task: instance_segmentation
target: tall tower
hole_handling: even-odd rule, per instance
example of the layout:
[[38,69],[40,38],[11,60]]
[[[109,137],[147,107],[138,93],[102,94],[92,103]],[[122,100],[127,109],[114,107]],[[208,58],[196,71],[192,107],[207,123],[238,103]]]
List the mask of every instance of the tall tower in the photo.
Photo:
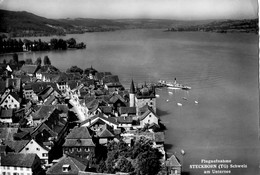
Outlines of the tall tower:
[[135,107],[135,89],[133,80],[132,78],[132,82],[131,82],[129,95],[130,101],[130,107]]

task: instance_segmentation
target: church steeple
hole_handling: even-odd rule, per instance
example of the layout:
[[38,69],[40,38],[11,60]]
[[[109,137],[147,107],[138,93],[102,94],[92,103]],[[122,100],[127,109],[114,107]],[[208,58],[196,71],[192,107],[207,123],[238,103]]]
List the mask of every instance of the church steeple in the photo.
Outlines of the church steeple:
[[135,89],[133,79],[132,80],[130,87],[130,94],[135,94]]
[[130,102],[129,100],[129,106],[131,107],[135,107],[135,89],[133,80],[133,78],[130,86],[129,98]]

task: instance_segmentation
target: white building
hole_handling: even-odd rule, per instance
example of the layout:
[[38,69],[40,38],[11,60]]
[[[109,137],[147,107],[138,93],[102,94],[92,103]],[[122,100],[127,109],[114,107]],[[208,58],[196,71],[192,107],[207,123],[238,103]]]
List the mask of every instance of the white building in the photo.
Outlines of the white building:
[[38,174],[40,169],[40,161],[39,157],[35,154],[28,154],[12,153],[8,153],[10,154],[2,155],[1,156],[1,160],[0,171],[2,175],[29,175]]
[[48,157],[49,149],[46,147],[44,147],[40,145],[33,139],[29,142],[28,142],[20,152],[20,153],[29,154],[27,153],[32,153],[37,154],[37,155],[41,160],[42,165],[46,165],[47,167],[48,163]]
[[1,106],[6,109],[19,109],[20,107],[20,100],[19,96],[15,93],[10,91],[11,90],[6,90],[6,91],[1,98],[0,105]]

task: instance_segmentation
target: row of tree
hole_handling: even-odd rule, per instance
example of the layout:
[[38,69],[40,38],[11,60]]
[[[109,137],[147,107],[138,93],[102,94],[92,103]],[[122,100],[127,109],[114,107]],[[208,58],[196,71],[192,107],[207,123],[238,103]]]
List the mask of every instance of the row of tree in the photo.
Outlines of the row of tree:
[[32,41],[27,39],[24,39],[23,42],[20,38],[19,40],[15,39],[0,37],[0,53],[10,53],[14,52],[33,51],[39,51],[58,50],[65,50],[68,48],[74,48],[81,49],[86,47],[86,46],[83,42],[79,43],[78,44],[74,38],[72,38],[66,40],[54,38],[52,38],[49,42],[41,41],[41,39]]

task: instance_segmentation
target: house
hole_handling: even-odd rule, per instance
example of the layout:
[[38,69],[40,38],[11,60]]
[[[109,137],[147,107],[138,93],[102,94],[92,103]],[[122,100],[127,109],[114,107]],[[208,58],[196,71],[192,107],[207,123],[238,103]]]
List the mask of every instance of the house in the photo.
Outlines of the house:
[[81,162],[75,158],[68,156],[63,156],[57,163],[52,166],[47,170],[46,175],[78,175],[79,171],[85,171],[87,167],[86,165],[85,165]]
[[4,109],[0,108],[0,122],[7,123],[12,123],[13,121],[14,110],[12,109]]
[[147,105],[153,109],[154,113],[156,113],[156,96],[155,88],[153,86],[149,87],[146,85],[145,85],[141,88],[136,88],[135,98],[135,102],[134,102],[136,107],[137,113],[138,114],[140,114],[139,109],[146,105]]
[[39,71],[36,73],[36,77],[37,79],[42,81],[43,82],[54,82],[54,81],[58,75],[59,74],[47,73],[41,73],[41,71]]
[[117,115],[118,113],[118,111],[120,107],[126,107],[126,103],[125,99],[120,95],[118,94],[115,94],[111,95],[111,96],[109,100],[109,103],[112,104],[114,110],[117,111]]
[[132,127],[133,120],[132,116],[118,116],[120,117],[116,117],[116,121],[118,122],[118,127],[123,128],[127,130],[130,130]]
[[86,127],[79,127],[77,126],[72,129],[72,130],[67,136],[65,139],[65,143],[63,145],[63,153],[70,156],[91,160],[95,157],[95,153],[96,143],[95,139],[93,139],[91,131]]
[[167,175],[181,175],[181,165],[179,161],[176,157],[177,156],[173,155],[168,159],[166,160],[165,164],[167,172]]
[[107,124],[113,128],[113,129],[117,129],[118,125],[118,123],[114,117],[109,117],[101,113],[98,114],[93,116],[81,122],[81,126],[90,127],[93,131],[93,128],[97,128],[101,126],[102,125]]
[[24,97],[26,96],[28,98],[32,99],[36,101],[38,101],[39,97],[39,95],[43,95],[41,94],[40,93],[48,87],[52,87],[57,93],[59,91],[57,87],[56,83],[52,82],[35,82],[33,83],[27,83],[27,84],[22,87],[24,87],[23,90]]
[[68,110],[69,110],[67,105],[65,104],[59,104],[55,105],[41,105],[39,109],[31,115],[32,117],[32,119],[29,119],[36,125],[40,124],[43,120],[53,113],[55,109],[59,116],[63,116],[62,118],[67,120]]
[[2,142],[5,143],[3,144],[9,147],[12,151],[12,152],[19,153],[20,153],[20,152],[24,147],[30,140],[9,140]]
[[61,95],[60,96],[59,90],[56,89],[50,86],[47,87],[38,94],[37,93],[39,101],[43,102],[44,103],[50,98],[60,97]]
[[32,139],[28,141],[19,152],[22,153],[26,154],[31,153],[37,154],[37,155],[40,159],[41,160],[41,164],[45,166],[42,168],[46,169],[45,168],[48,164],[48,154],[50,150],[51,149],[49,149],[45,146],[38,143],[33,139]]
[[50,149],[49,156],[49,160],[51,161],[59,155],[57,154],[62,154],[62,150],[56,149],[60,146],[61,146],[68,129],[68,124],[64,119],[59,116],[59,112],[57,109],[53,109],[55,110],[41,122],[34,130],[31,134],[32,139],[36,140],[35,141],[41,145],[43,145],[49,149]]
[[96,70],[91,66],[90,68],[85,69],[84,73],[91,79],[94,79],[95,76],[98,71]]
[[21,67],[20,71],[21,69],[21,73],[22,72],[32,77],[36,75],[36,72],[41,68],[37,65],[33,65],[25,64]]
[[136,115],[136,108],[134,107],[119,107],[119,110],[118,111],[120,116],[123,116]]
[[149,108],[145,113],[140,116],[139,115],[140,126],[143,127],[147,124],[150,125],[154,123],[157,125],[158,125],[159,120],[157,116],[153,111],[153,109]]
[[20,107],[21,99],[17,93],[13,92],[11,92],[8,88],[3,95],[2,95],[0,103],[0,106],[6,109],[19,109]]
[[35,154],[30,154],[12,153],[8,153],[10,154],[2,155],[1,157],[1,161],[0,170],[2,173],[2,175],[9,175],[11,174],[16,175],[20,174],[29,175],[39,174],[42,171],[39,157]]
[[12,88],[13,90],[14,91],[19,93],[21,90],[22,84],[21,83],[21,79],[19,78],[7,78],[6,81],[6,88]]
[[97,129],[95,129],[96,135],[97,136],[99,140],[99,144],[103,145],[107,144],[107,143],[115,138],[115,134],[113,130],[113,128],[106,124],[103,125]]
[[23,88],[23,97],[26,99],[33,99],[33,96],[34,92],[32,88],[32,86],[28,85],[24,85]]
[[107,75],[105,76],[104,76],[102,80],[102,84],[111,83],[119,83],[120,82],[119,79],[118,75]]
[[124,88],[120,82],[114,82],[112,83],[105,83],[104,85],[104,89],[109,91],[110,94],[117,93],[122,90],[124,89]]

